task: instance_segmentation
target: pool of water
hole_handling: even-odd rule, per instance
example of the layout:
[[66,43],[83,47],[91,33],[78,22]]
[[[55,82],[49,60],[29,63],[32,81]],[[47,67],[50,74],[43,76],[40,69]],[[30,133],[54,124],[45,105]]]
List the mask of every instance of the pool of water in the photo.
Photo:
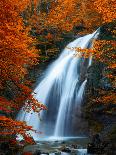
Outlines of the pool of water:
[[[24,148],[24,152],[28,151],[31,152],[35,152],[40,151],[41,153],[41,155],[49,154],[50,155],[86,155],[87,153],[87,145],[89,141],[90,140],[86,137],[44,137],[46,138],[41,138],[37,140],[37,144],[35,145],[31,145]],[[69,151],[66,151],[67,150]]]
[[87,139],[89,138],[84,136],[70,137],[58,137],[53,136],[49,137],[42,137],[34,140],[38,141],[36,142],[43,141],[66,141],[75,140],[73,141],[77,140],[82,139]]

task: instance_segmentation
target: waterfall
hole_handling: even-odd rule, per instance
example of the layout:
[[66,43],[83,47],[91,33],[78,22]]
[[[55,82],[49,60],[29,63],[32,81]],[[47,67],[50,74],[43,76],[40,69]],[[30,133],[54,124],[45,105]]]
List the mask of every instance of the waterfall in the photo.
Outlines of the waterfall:
[[[92,62],[92,58],[86,59],[79,57],[81,56],[74,57],[75,52],[75,48],[79,47],[82,48],[92,48],[92,43],[93,39],[96,39],[99,33],[99,29],[93,33],[79,38],[68,44],[61,54],[58,59],[51,64],[46,71],[44,77],[34,90],[35,94],[33,94],[36,99],[44,104],[48,107],[48,110],[40,113],[40,118],[41,116],[42,120],[39,119],[38,113],[34,113],[33,111],[27,113],[22,108],[17,116],[17,120],[19,120],[26,121],[28,125],[32,125],[31,126],[38,131],[43,131],[44,135],[47,136],[73,136],[73,123],[74,115],[78,113],[83,99],[84,90],[86,85],[87,80],[85,76],[83,80],[82,81],[80,77],[81,73],[86,74],[86,69],[90,66]],[[34,138],[36,139],[40,136],[36,133],[31,133]]]

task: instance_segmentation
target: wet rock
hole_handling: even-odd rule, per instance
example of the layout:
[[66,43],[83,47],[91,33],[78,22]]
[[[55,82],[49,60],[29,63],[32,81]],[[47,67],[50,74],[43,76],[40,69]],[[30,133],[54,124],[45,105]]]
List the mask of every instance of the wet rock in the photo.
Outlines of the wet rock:
[[33,154],[36,155],[41,155],[41,151],[39,150],[38,150]]
[[73,149],[77,149],[78,146],[76,144],[72,144],[71,146]]
[[61,155],[61,152],[56,152],[55,155]]
[[65,141],[62,141],[61,144],[65,144]]
[[33,153],[29,152],[25,152],[21,155],[33,155]]
[[66,147],[62,149],[62,152],[71,153],[71,149],[67,147]]

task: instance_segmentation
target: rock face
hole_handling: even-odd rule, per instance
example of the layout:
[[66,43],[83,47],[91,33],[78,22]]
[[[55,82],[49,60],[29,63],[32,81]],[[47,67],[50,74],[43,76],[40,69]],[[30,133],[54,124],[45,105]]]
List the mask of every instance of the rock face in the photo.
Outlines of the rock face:
[[116,145],[112,144],[112,142],[110,141],[105,141],[100,138],[99,134],[95,134],[92,138],[92,139],[91,143],[88,143],[87,149],[87,153],[92,154],[116,154],[116,153],[115,149]]
[[[113,146],[114,143],[114,138],[112,137],[116,137],[116,114],[115,112],[116,106],[115,104],[111,102],[110,104],[104,104],[99,102],[95,102],[95,100],[98,96],[98,98],[102,96],[102,91],[104,91],[108,94],[110,92],[114,91],[115,89],[111,82],[110,81],[104,74],[110,70],[106,70],[106,66],[102,62],[94,60],[91,66],[89,67],[86,75],[88,80],[85,94],[86,94],[85,105],[83,109],[85,112],[85,116],[88,122],[89,127],[90,131],[90,136],[94,135],[92,134],[100,133],[101,136],[104,141],[106,140],[110,141],[109,142],[112,146],[109,145],[106,147],[104,149],[107,150],[105,153],[109,151],[108,150],[108,147],[110,152],[111,150],[111,148],[115,146]],[[114,26],[113,23],[108,24],[110,25],[105,25],[101,28],[101,32],[99,36],[99,39],[104,40],[113,40],[113,39],[112,35],[108,29],[113,29]],[[90,148],[90,150],[93,149],[93,144]],[[100,148],[103,150],[103,145],[102,147],[100,144]],[[98,148],[94,146],[95,148],[96,149],[100,149]],[[110,154],[116,154],[114,153],[108,153]]]

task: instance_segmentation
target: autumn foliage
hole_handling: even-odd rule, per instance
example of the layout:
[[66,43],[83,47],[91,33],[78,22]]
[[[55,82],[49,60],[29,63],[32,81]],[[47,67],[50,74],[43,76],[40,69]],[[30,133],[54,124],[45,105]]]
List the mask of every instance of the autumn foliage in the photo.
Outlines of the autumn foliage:
[[8,80],[11,79],[15,81],[15,79],[19,80],[24,77],[24,76],[26,72],[26,68],[25,66],[26,64],[31,65],[37,62],[37,55],[35,50],[31,45],[29,48],[29,46],[32,42],[32,38],[28,36],[28,32],[29,30],[24,27],[23,21],[21,17],[19,14],[26,6],[28,1],[25,1],[21,3],[18,1],[9,1],[9,0],[5,3],[6,2],[2,0],[0,3],[1,8],[0,9],[1,12],[0,17],[1,22],[0,29],[0,39],[1,37],[0,44],[0,50],[1,54],[0,63],[0,68],[2,68],[0,75],[1,75],[1,79],[0,84],[1,88],[4,87],[4,83]]
[[[54,2],[52,2],[50,11],[47,14],[47,19],[46,23],[47,25],[52,27],[57,28],[64,31],[68,31],[72,30],[76,25],[77,27],[81,26],[88,29],[87,33],[88,32],[95,29],[105,23],[111,22],[116,19],[115,5],[114,0],[103,0],[105,1],[99,0],[89,0],[91,1],[85,0],[80,1],[78,0],[73,0],[69,1],[67,0],[61,1],[63,0],[59,0]],[[85,29],[84,30],[85,32]]]
[[94,4],[96,8],[97,11],[101,14],[103,23],[107,23],[111,22],[116,19],[116,7],[115,0],[102,0],[104,1],[100,0],[95,0]]
[[1,125],[0,135],[5,136],[3,135],[8,136],[16,135],[17,133],[23,136],[27,143],[31,143],[32,141],[31,137],[29,137],[26,133],[26,132],[32,130],[30,131],[34,131],[31,126],[27,126],[26,123],[19,121],[15,121],[11,119],[4,116],[1,116],[0,119],[0,127]]
[[[17,111],[23,106],[25,102],[27,103],[29,108],[35,111],[38,109],[40,110],[46,108],[42,104],[35,100],[32,94],[32,90],[28,87],[30,82],[24,80],[24,78],[27,73],[27,68],[37,63],[38,61],[38,57],[37,52],[33,46],[34,38],[33,38],[29,36],[29,32],[30,28],[25,26],[23,22],[22,16],[21,14],[24,9],[30,4],[30,0],[22,0],[24,1],[16,0],[1,0],[0,3],[0,13],[1,11],[0,18],[0,65],[0,88],[1,92],[0,95],[0,110],[3,116],[0,116],[0,135],[4,136],[3,140],[7,139],[8,135],[9,135],[11,139],[13,135],[20,134],[27,140],[28,135],[26,135],[26,131],[31,130],[32,130],[32,127],[28,127],[25,123],[17,121],[13,119],[12,118],[13,114]],[[9,91],[13,93],[12,98],[8,97],[3,93],[7,91]]]
[[103,62],[101,63],[105,64],[105,68],[102,74],[103,74],[104,77],[108,79],[109,82],[112,87],[112,89],[108,91],[109,90],[105,91],[104,89],[101,93],[101,89],[100,91],[101,95],[102,96],[96,99],[97,103],[110,104],[116,104],[115,100],[116,98],[115,90],[116,86],[115,84],[116,82],[115,76],[116,62],[116,41],[114,40],[99,40],[97,41],[96,41],[94,45],[94,49],[95,51],[94,56],[97,60]]

